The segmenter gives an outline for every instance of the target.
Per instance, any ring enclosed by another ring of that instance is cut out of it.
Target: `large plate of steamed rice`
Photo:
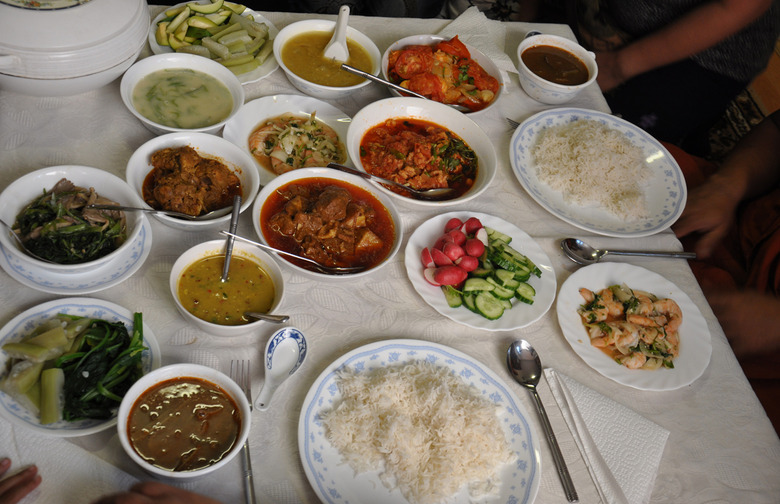
[[[603,235],[619,237],[638,237],[652,235],[670,227],[681,214],[687,200],[687,188],[679,166],[663,145],[640,128],[620,118],[597,111],[573,108],[556,108],[537,113],[526,120],[515,130],[510,143],[510,160],[515,175],[529,195],[553,215],[582,229]]]
[[[308,480],[322,502],[333,503],[412,504],[498,502],[532,503],[538,491],[541,467],[539,440],[528,421],[528,413],[504,380],[478,361],[454,349],[438,344],[410,339],[396,339],[367,344],[346,354],[327,367],[310,388],[300,413],[298,439],[300,455]]]

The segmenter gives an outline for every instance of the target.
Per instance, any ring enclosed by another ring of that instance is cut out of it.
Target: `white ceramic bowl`
[[[85,188],[93,187],[98,194],[121,205],[138,206],[141,201],[131,187],[117,176],[97,168],[73,165],[64,165],[44,168],[29,173],[12,182],[0,195],[0,219],[13,226],[19,212],[36,198],[42,195],[44,190],[49,191],[63,178],[70,180],[74,185]],[[0,232],[0,244],[8,253],[12,260],[31,267],[62,274],[77,274],[92,270],[111,261],[120,256],[138,239],[145,218],[137,212],[126,212],[127,237],[124,243],[114,251],[96,260],[78,264],[53,264],[36,259],[21,250],[5,229]]]
[[[594,53],[588,51],[577,43],[566,38],[554,35],[539,34],[528,37],[521,42],[517,50],[519,81],[524,91],[534,100],[547,104],[559,104],[567,102],[574,98],[584,89],[596,80],[598,73],[598,68]],[[554,83],[539,76],[530,70],[524,63],[522,57],[523,52],[529,48],[537,45],[548,45],[558,47],[575,55],[586,65],[589,75],[588,80],[582,84],[571,86]]]
[[[144,180],[153,168],[150,162],[151,155],[162,149],[172,147],[191,146],[202,156],[220,160],[240,178],[243,193],[241,208],[242,212],[250,207],[260,187],[260,177],[252,157],[234,144],[220,137],[204,133],[177,132],[155,137],[142,145],[135,151],[129,160],[126,169],[126,179],[139,201],[140,207],[151,208],[143,199],[142,187]],[[220,217],[206,220],[187,220],[154,213],[155,218],[172,228],[187,231],[199,231],[221,227],[226,229],[232,215],[229,213]]]
[[[499,85],[498,91],[491,103],[486,107],[480,110],[466,113],[472,115],[480,114],[493,109],[504,93],[504,83],[501,72],[492,59],[471,45],[464,43],[469,51],[471,58],[479,64],[484,70],[498,81]],[[449,38],[438,35],[428,34],[422,34],[405,37],[399,40],[390,45],[384,52],[382,57],[381,68],[383,76],[386,80],[390,80],[388,73],[389,61],[389,56],[391,52],[413,45],[421,45],[432,46]],[[402,94],[394,89],[390,89],[391,94],[398,96],[402,96]]]
[[[355,273],[343,274],[329,274],[307,270],[284,259],[284,264],[298,272],[320,279],[353,279],[373,273],[391,261],[397,253],[400,247],[402,239],[402,224],[401,217],[393,202],[374,185],[362,178],[329,168],[302,168],[278,176],[266,185],[259,193],[252,210],[252,222],[256,233],[262,243],[268,244],[267,238],[263,235],[260,225],[264,204],[269,196],[279,189],[293,182],[312,178],[329,179],[336,181],[345,182],[366,190],[377,199],[388,211],[395,227],[395,239],[392,247],[385,259],[372,268]]]
[[[199,56],[183,53],[165,53],[147,57],[138,61],[127,70],[122,78],[120,85],[120,94],[124,104],[131,113],[140,120],[145,127],[156,134],[185,131],[217,134],[227,121],[236,114],[244,103],[245,95],[241,82],[228,68],[215,61]],[[223,120],[215,124],[200,128],[187,129],[171,127],[154,122],[140,114],[133,104],[132,94],[135,87],[143,78],[152,73],[162,70],[182,69],[183,68],[207,74],[221,82],[230,92],[233,99],[233,107],[231,113]]]
[[[248,138],[260,124],[284,114],[290,114],[306,117],[314,114],[317,121],[330,127],[335,131],[346,152],[346,136],[349,124],[351,120],[344,112],[324,101],[308,96],[294,94],[266,96],[250,101],[244,105],[239,113],[226,123],[222,136],[249,153],[256,165],[260,175],[260,183],[264,185],[277,176],[275,172],[259,163],[251,153]],[[349,164],[348,155],[345,164]]]
[[[213,240],[198,244],[184,252],[173,265],[170,273],[169,282],[170,291],[177,308],[181,314],[189,323],[210,334],[221,336],[237,336],[255,332],[269,322],[256,320],[244,325],[223,325],[211,323],[194,316],[180,303],[178,295],[178,287],[180,278],[184,270],[198,260],[216,255],[224,255],[225,251],[226,240]],[[284,296],[284,281],[280,267],[270,255],[258,247],[235,239],[232,254],[246,258],[260,265],[271,278],[274,284],[275,292],[275,300],[268,313],[272,314],[278,309]]]
[[[486,190],[495,175],[497,162],[495,150],[491,141],[485,133],[473,120],[449,106],[431,100],[409,97],[398,97],[376,101],[361,109],[353,118],[347,133],[347,147],[351,160],[358,169],[366,171],[361,162],[360,145],[362,139],[368,130],[392,118],[412,118],[431,122],[448,129],[462,139],[477,154],[479,162],[476,179],[472,187],[459,197],[442,201],[423,201],[400,195],[377,184],[379,189],[397,200],[417,205],[441,207],[461,204],[474,198]]]
[[[149,9],[145,0],[102,0],[98,2],[68,1],[27,2],[19,0],[0,2],[0,88],[22,94],[38,96],[59,96],[79,94],[99,88],[117,79],[136,59],[144,47],[150,23]]]
[[[300,77],[288,69],[281,57],[282,48],[292,38],[303,33],[316,32],[333,32],[336,21],[311,19],[292,23],[281,30],[274,40],[273,50],[275,58],[285,73],[290,82],[299,90],[311,96],[321,99],[334,99],[345,98],[357,90],[369,85],[371,81],[365,80],[357,85],[342,87],[325,86],[308,81]],[[352,27],[347,27],[347,38],[353,40],[367,51],[372,61],[371,73],[378,76],[381,57],[381,55],[375,43],[368,37]]]
[[[211,473],[227,465],[241,450],[244,443],[248,437],[251,425],[251,411],[249,402],[239,385],[225,374],[206,366],[187,363],[180,363],[161,367],[147,374],[135,383],[125,395],[119,407],[117,419],[117,430],[120,442],[125,452],[137,465],[150,474],[164,480],[182,481],[189,480]],[[199,378],[216,385],[230,395],[240,411],[241,427],[238,437],[230,451],[217,463],[197,470],[182,472],[170,471],[154,466],[142,458],[131,445],[128,435],[127,426],[130,411],[138,398],[146,391],[159,383],[181,377]]]

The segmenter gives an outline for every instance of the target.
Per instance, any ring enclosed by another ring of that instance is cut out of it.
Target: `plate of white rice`
[[[640,128],[618,117],[592,110],[573,108],[557,108],[538,113],[524,121],[515,131],[510,142],[510,161],[516,177],[531,197],[553,215],[579,228],[603,235],[619,237],[638,237],[651,235],[669,228],[681,214],[687,200],[687,188],[679,166],[663,145]]]
[[[308,480],[323,503],[410,503],[414,504],[492,502],[533,503],[540,483],[541,460],[539,439],[528,421],[529,416],[522,404],[502,379],[478,361],[454,349],[434,343],[410,339],[396,339],[367,344],[346,354],[327,367],[311,387],[304,402],[299,421],[298,439],[300,455]]]

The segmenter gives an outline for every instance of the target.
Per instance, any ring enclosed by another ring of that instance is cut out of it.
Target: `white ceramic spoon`
[[[263,386],[255,402],[255,407],[260,410],[267,409],[275,390],[286,378],[294,373],[301,365],[306,355],[307,345],[304,335],[300,330],[292,327],[286,327],[277,331],[270,337],[266,346],[264,357],[265,367],[265,374]]]
[[[331,59],[341,62],[345,62],[349,57],[346,34],[348,25],[348,18],[350,11],[349,5],[342,5],[340,8],[333,35],[331,39],[326,46],[324,50],[324,58]]]

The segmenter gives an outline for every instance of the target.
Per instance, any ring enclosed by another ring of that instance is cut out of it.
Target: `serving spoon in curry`
[[[326,167],[331,168],[347,173],[362,177],[368,180],[373,180],[377,182],[399,188],[406,191],[414,198],[422,200],[437,201],[449,199],[454,195],[454,189],[450,188],[437,188],[420,190],[412,188],[394,181],[377,176],[366,172],[351,168],[335,163],[329,163]]]
[[[346,274],[355,273],[367,269],[362,266],[347,267],[331,266],[324,265],[314,260],[292,253],[269,246],[243,237],[222,229],[221,234],[225,235],[256,246],[260,248],[277,254],[284,255],[309,263],[323,273],[330,274]]]
[[[129,211],[138,211],[148,213],[159,214],[182,219],[197,221],[214,219],[231,213],[233,209],[232,205],[206,213],[201,215],[195,216],[180,212],[165,210],[160,210],[149,208],[136,207],[108,204],[91,204],[84,207],[87,208],[102,210]]]

